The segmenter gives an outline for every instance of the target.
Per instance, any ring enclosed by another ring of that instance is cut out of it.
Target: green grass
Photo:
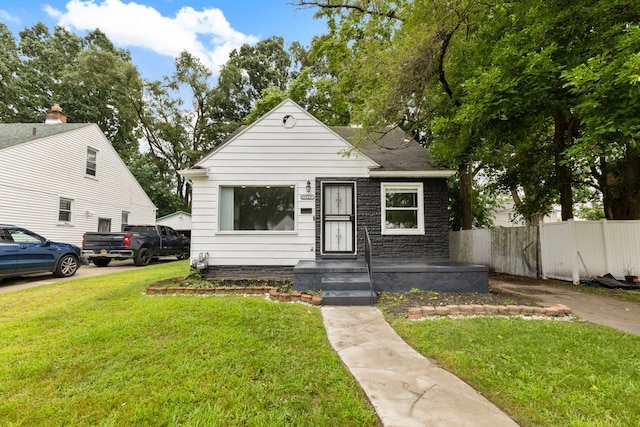
[[[396,317],[388,319],[401,336],[424,355],[437,361],[439,365],[459,376],[511,415],[523,426],[640,426],[640,337],[620,332],[610,328],[578,321],[566,322],[512,318],[435,319],[417,322]]]
[[[593,295],[604,296],[609,297],[613,297],[629,301],[640,302],[640,290],[636,289],[612,289],[604,287],[592,286],[577,285],[573,288],[581,292]]]
[[[59,283],[0,296],[0,426],[33,426],[63,425],[84,426],[199,426],[264,426],[281,425],[348,426],[377,425],[377,417],[358,387],[327,342],[318,308],[299,304],[276,303],[255,297],[228,296],[224,297],[187,295],[175,296],[145,296],[144,287],[161,279],[187,275],[187,261],[150,266],[132,271]]]

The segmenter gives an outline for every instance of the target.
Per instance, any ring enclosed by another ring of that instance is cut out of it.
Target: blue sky
[[[30,27],[40,21],[47,25],[51,31],[57,24],[83,37],[89,31],[99,27],[119,47],[129,50],[136,65],[145,79],[158,79],[173,72],[173,59],[184,49],[196,56],[215,73],[228,57],[229,52],[245,43],[253,43],[274,35],[283,37],[287,46],[295,40],[308,47],[313,36],[324,33],[326,28],[324,22],[313,18],[314,9],[299,9],[289,4],[291,0],[31,0],[0,0],[0,21],[7,25],[18,40],[18,32],[26,27]]]

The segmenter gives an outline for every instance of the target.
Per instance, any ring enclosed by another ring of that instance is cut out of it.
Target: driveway
[[[640,302],[628,301],[619,298],[591,295],[580,291],[577,287],[583,285],[559,284],[555,282],[549,282],[532,280],[515,281],[499,278],[492,278],[490,282],[492,288],[501,290],[505,292],[514,292],[538,299],[543,305],[548,306],[559,303],[570,307],[574,315],[587,321],[612,327],[633,334],[640,335]]]
[[[93,264],[87,265],[82,265],[78,270],[75,275],[70,278],[56,278],[50,273],[27,276],[5,279],[0,281],[0,294],[26,289],[34,287],[56,283],[62,281],[71,280],[105,274],[141,268],[134,266],[131,260],[114,261],[107,267],[97,267]]]

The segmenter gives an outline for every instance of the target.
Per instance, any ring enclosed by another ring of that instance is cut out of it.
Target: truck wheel
[[[55,277],[69,277],[74,275],[79,267],[79,259],[73,255],[67,254],[62,257],[59,261],[57,266],[53,273]]]
[[[96,267],[105,267],[109,265],[111,261],[111,259],[109,258],[94,258],[92,261]]]
[[[190,256],[190,249],[186,247],[185,247],[180,254],[177,255],[177,259],[179,260],[183,260],[189,258]]]
[[[134,264],[137,266],[145,266],[149,264],[152,258],[152,256],[151,251],[147,248],[141,248],[138,252],[134,260]]]

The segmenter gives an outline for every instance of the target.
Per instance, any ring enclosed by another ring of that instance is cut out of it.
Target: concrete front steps
[[[363,273],[346,275],[338,273],[325,273],[322,278],[321,283],[323,305],[342,306],[360,306],[375,305],[377,301],[377,297],[372,288],[370,279],[367,273]]]

